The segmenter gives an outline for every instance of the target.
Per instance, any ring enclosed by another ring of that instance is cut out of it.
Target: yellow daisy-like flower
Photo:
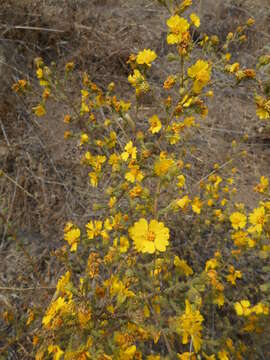
[[[233,228],[237,230],[238,229],[243,229],[246,225],[247,216],[239,212],[234,212],[232,215],[231,213],[230,220]]]
[[[66,240],[71,247],[70,250],[72,252],[76,252],[77,250],[77,246],[79,241],[80,235],[80,229],[78,228],[73,228],[66,232],[65,232],[64,236],[64,240]]]
[[[41,104],[40,104],[35,107],[33,107],[33,110],[36,116],[41,117],[45,115],[46,113],[46,111],[43,105]]]
[[[42,79],[43,77],[43,72],[42,68],[38,68],[36,71],[36,74],[38,79]]]
[[[168,239],[169,241],[169,228],[165,227],[163,223],[156,220],[151,220],[149,224],[146,219],[142,218],[137,222],[129,229],[129,233],[131,238],[134,242],[135,247],[138,252],[154,254],[156,251],[165,252],[166,248],[169,244]]]
[[[57,293],[61,293],[64,294],[69,292],[66,289],[66,287],[70,281],[71,274],[70,271],[67,271],[64,275],[59,278],[56,288],[57,288]]]
[[[45,315],[43,316],[42,323],[45,327],[49,327],[52,321],[56,316],[59,310],[63,308],[66,308],[68,304],[67,304],[66,300],[62,297],[58,297],[55,301],[51,302],[51,303],[46,311]]]
[[[80,141],[80,145],[81,145],[85,144],[89,142],[89,138],[88,134],[84,133],[81,135]]]
[[[229,271],[231,273],[226,276],[226,280],[232,284],[232,285],[236,285],[236,281],[237,279],[241,279],[242,277],[242,273],[240,271],[236,270],[235,270],[233,266],[230,266]]]
[[[170,29],[170,33],[168,34],[167,39],[168,44],[179,44],[182,40],[182,34],[189,30],[190,25],[186,19],[178,15],[174,15],[167,20],[167,25]]]
[[[192,209],[194,213],[199,214],[201,213],[201,209],[203,205],[203,202],[197,197],[195,197],[192,203]]]
[[[189,342],[189,338],[191,338],[193,342],[195,352],[197,353],[200,350],[202,342],[201,335],[202,327],[202,323],[204,320],[203,316],[202,316],[198,310],[193,310],[188,300],[185,301],[186,305],[185,312],[180,318],[179,317],[180,323],[178,330],[182,335],[182,342],[183,344],[187,344]]]
[[[125,149],[125,150],[121,155],[122,160],[127,161],[129,157],[133,160],[135,160],[136,159],[137,149],[138,148],[134,147],[132,141],[130,141],[126,144]]]
[[[249,216],[249,222],[254,226],[252,226],[247,230],[251,233],[256,232],[260,234],[261,233],[263,229],[263,225],[265,224],[266,220],[265,208],[262,206],[255,209],[254,210]]]
[[[155,173],[159,176],[163,176],[167,174],[174,164],[174,161],[172,159],[168,159],[164,158],[165,159],[160,159],[155,163],[154,168]]]
[[[207,85],[207,84],[210,80],[211,74],[211,68],[208,62],[203,60],[198,60],[195,64],[188,68],[188,75],[194,82],[193,87],[193,91],[196,93],[200,93],[203,87]]]
[[[200,20],[199,16],[198,16],[194,13],[193,12],[190,16],[190,19],[193,25],[198,28],[200,25]]]
[[[185,183],[185,179],[184,175],[180,175],[176,178],[178,179],[177,187],[180,188],[184,187]]]
[[[268,120],[270,117],[270,99],[266,99],[260,96],[256,96],[255,99],[255,100],[257,107],[256,113],[258,117],[262,120]]]
[[[169,75],[165,81],[164,80],[163,88],[167,90],[171,89],[175,84],[177,79],[177,77],[172,75]]]
[[[269,180],[265,176],[261,176],[260,181],[260,183],[255,186],[254,189],[255,192],[263,193],[264,192],[268,189],[269,184]]]
[[[157,58],[157,54],[153,51],[149,49],[144,49],[144,50],[139,52],[136,58],[136,60],[137,64],[142,65],[146,65],[149,67],[151,67],[151,63]]]
[[[128,78],[129,83],[133,86],[137,86],[139,83],[144,81],[145,79],[144,77],[139,70],[135,69],[133,75],[129,75]]]
[[[235,310],[238,316],[246,316],[250,315],[251,311],[250,306],[250,302],[247,300],[241,300],[240,302],[236,302],[234,305]]]
[[[128,78],[129,83],[136,89],[136,94],[138,95],[145,92],[149,91],[150,87],[148,83],[142,73],[137,69],[135,69],[133,75],[129,75]]]
[[[102,231],[102,225],[103,227],[102,221],[97,221],[95,220],[94,222],[92,221],[89,222],[86,226],[87,235],[89,240],[91,240],[100,235]]]
[[[139,169],[139,166],[134,166],[134,165],[130,167],[130,171],[125,174],[125,179],[130,182],[133,183],[136,181],[141,182],[143,180],[144,176],[143,172]]]
[[[149,120],[149,122],[151,126],[149,129],[150,132],[152,132],[152,134],[158,133],[162,127],[161,121],[160,120],[157,115],[153,115]]]

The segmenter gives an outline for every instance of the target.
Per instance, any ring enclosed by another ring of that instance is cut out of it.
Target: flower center
[[[265,221],[263,214],[261,217],[260,215],[257,219],[257,223],[261,225],[263,225]]]
[[[152,241],[152,243],[155,239],[155,233],[153,231],[149,231],[147,236],[147,240],[150,241]]]

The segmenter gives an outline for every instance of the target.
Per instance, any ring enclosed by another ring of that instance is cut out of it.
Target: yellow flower
[[[136,87],[139,83],[144,81],[145,79],[144,77],[138,69],[135,69],[133,75],[129,75],[128,78],[128,80],[132,86]]]
[[[111,196],[108,204],[110,208],[113,208],[117,200],[118,199],[114,196],[112,196],[112,198]]]
[[[114,246],[119,248],[120,253],[126,253],[129,248],[130,244],[129,246],[129,241],[127,237],[123,236],[121,236],[120,238],[120,242],[117,237],[114,241]]]
[[[235,271],[234,267],[232,266],[230,266],[229,270],[230,272],[231,273],[226,276],[227,281],[231,283],[232,285],[236,285],[236,279],[239,278],[239,279],[242,278],[242,273],[239,271]]]
[[[120,351],[119,358],[119,360],[132,360],[134,358],[136,351],[136,345],[131,345],[133,346],[129,346],[127,349]]]
[[[87,113],[91,112],[90,111],[89,106],[84,102],[82,102],[81,105],[80,113],[82,114]]]
[[[199,214],[201,213],[201,209],[203,205],[203,202],[197,197],[195,197],[192,203],[192,208],[193,212],[197,213],[195,214]]]
[[[267,315],[269,314],[269,307],[266,305],[262,303],[257,303],[254,307],[253,305],[252,312],[257,314],[258,315],[262,315],[260,314]]]
[[[222,284],[219,283],[218,282],[216,287],[218,287],[217,290],[214,295],[213,302],[214,304],[218,305],[219,309],[220,308],[224,305],[225,299],[224,295],[221,289],[222,288]]]
[[[41,117],[45,115],[46,113],[46,111],[43,105],[41,104],[40,104],[35,107],[33,107],[33,110],[36,116]]]
[[[209,259],[206,263],[205,267],[205,271],[208,272],[209,269],[214,269],[218,267],[219,263],[218,263],[217,259],[213,258],[211,259]]]
[[[177,355],[178,359],[183,360],[196,360],[196,355],[192,352],[193,353],[187,352],[181,354],[179,353],[177,353]]]
[[[263,229],[263,225],[264,225],[266,221],[265,208],[262,206],[255,209],[254,210],[249,216],[249,222],[254,226],[252,226],[247,230],[251,233],[252,233],[256,232],[260,234],[261,233]]]
[[[160,355],[148,355],[146,359],[149,360],[160,360]]]
[[[21,92],[19,91],[23,92],[29,87],[29,83],[25,79],[21,79],[16,82],[18,83],[14,83],[12,86],[12,90],[16,92]]]
[[[126,144],[125,149],[125,153],[124,151],[121,155],[122,160],[126,161],[130,158],[129,157],[133,160],[137,159],[136,158],[137,152],[137,148],[133,146],[133,145],[132,141],[130,141]]]
[[[81,135],[80,144],[81,145],[87,143],[88,143],[89,139],[89,138],[88,134],[84,133]]]
[[[136,89],[136,94],[139,95],[140,93],[144,93],[148,91],[149,91],[150,87],[145,78],[138,69],[135,69],[133,75],[129,75],[128,78],[129,83]]]
[[[120,157],[120,156],[114,153],[110,156],[108,163],[112,166],[112,171],[115,172],[120,170],[120,167],[119,162],[121,158]]]
[[[133,198],[138,197],[142,194],[143,188],[139,185],[137,185],[133,187],[129,192],[130,197]]]
[[[184,210],[186,209],[188,205],[191,201],[187,195],[182,198],[176,201],[176,205],[180,207],[183,211]]]
[[[182,41],[182,37],[183,33],[187,32],[190,26],[188,22],[185,18],[181,17],[178,15],[174,15],[167,20],[167,25],[170,29],[170,33],[168,34],[167,39],[168,44],[178,44]]]
[[[198,310],[193,311],[191,305],[187,299],[185,302],[186,305],[185,312],[181,317],[180,315],[180,323],[178,329],[178,330],[182,335],[182,342],[183,344],[187,344],[189,342],[189,338],[191,338],[193,342],[195,352],[197,353],[200,349],[201,347],[202,341],[201,337],[202,323],[204,320],[203,316],[202,316]]]
[[[190,16],[190,19],[193,25],[198,28],[200,25],[200,18],[194,13],[193,12]]]
[[[87,235],[89,240],[91,240],[100,235],[101,235],[102,227],[102,221],[97,221],[95,220],[94,222],[92,221],[89,222],[86,226]]]
[[[235,310],[238,316],[247,316],[251,314],[250,303],[248,300],[241,300],[240,302],[236,302],[234,305]]]
[[[70,250],[72,252],[76,252],[77,250],[77,246],[79,241],[80,235],[80,229],[79,229],[75,227],[70,230],[66,232],[65,232],[64,236],[64,240],[66,240],[71,247]]]
[[[177,186],[180,188],[184,187],[185,183],[185,179],[184,175],[180,175],[177,177],[178,181]]]
[[[177,78],[176,76],[169,75],[165,81],[163,86],[164,88],[164,89],[168,90],[172,88],[176,82]]]
[[[36,74],[38,79],[42,79],[43,77],[43,72],[42,68],[38,68],[36,71]]]
[[[48,348],[48,353],[51,354],[52,352],[53,356],[53,360],[59,360],[62,356],[63,354],[64,356],[64,351],[61,350],[58,345],[49,345]]]
[[[125,179],[130,182],[133,183],[136,181],[141,182],[143,180],[144,176],[143,172],[139,169],[139,166],[132,166],[130,171],[125,174]]]
[[[221,360],[230,360],[229,355],[229,353],[227,351],[223,350],[222,350],[218,352],[218,359]]]
[[[182,271],[187,277],[193,274],[193,271],[191,267],[187,264],[185,260],[181,260],[178,256],[175,256],[174,261],[174,265]]]
[[[257,107],[256,113],[258,117],[262,120],[266,120],[270,118],[270,99],[266,99],[261,96],[256,95],[255,98],[255,100]]]
[[[75,67],[74,62],[68,62],[65,66],[65,71],[68,72],[72,71],[74,68]]]
[[[192,0],[183,0],[180,5],[180,10],[182,11],[186,8],[192,5]]]
[[[98,182],[99,178],[97,173],[95,172],[90,172],[89,174],[88,172],[89,179],[90,177],[90,182],[93,187],[97,187],[98,186]]]
[[[171,169],[174,164],[174,161],[172,159],[168,159],[164,158],[165,159],[160,159],[157,161],[156,162],[154,166],[154,170],[157,176],[163,176],[167,174],[170,169]]]
[[[162,126],[161,122],[157,115],[153,115],[149,120],[149,122],[151,126],[149,130],[149,131],[153,133],[151,134],[157,133],[159,132]]]
[[[58,281],[56,288],[57,289],[57,293],[59,293],[64,294],[69,292],[65,290],[66,287],[70,281],[71,274],[70,271],[67,271]]]
[[[216,360],[216,356],[214,354],[212,355],[207,355],[207,354],[203,352],[203,354],[204,360]]]
[[[46,327],[50,327],[50,323],[53,321],[56,316],[56,315],[61,309],[66,307],[67,305],[67,303],[63,297],[58,297],[57,299],[50,304],[42,320],[42,324]]]
[[[144,64],[148,66],[149,67],[151,67],[151,63],[157,58],[157,56],[155,52],[149,49],[144,49],[144,50],[139,52],[136,58],[136,60],[137,64],[142,65]]]
[[[85,328],[89,322],[92,316],[91,309],[86,306],[82,304],[78,306],[78,313],[77,313],[80,326],[83,328]]]
[[[198,60],[195,64],[188,68],[188,76],[193,79],[194,82],[193,87],[193,91],[196,93],[200,93],[203,87],[207,85],[207,84],[210,80],[211,74],[211,68],[208,62],[203,60]]]
[[[225,70],[231,73],[235,73],[239,70],[240,64],[237,62],[230,65],[226,65],[225,67]]]
[[[115,296],[117,297],[118,306],[125,302],[126,298],[135,296],[134,292],[133,292],[130,290],[128,288],[117,276],[113,275],[109,279],[104,282],[104,286],[109,288],[110,290],[110,294],[112,297]]]
[[[129,233],[131,238],[134,242],[135,247],[138,252],[147,253],[153,254],[156,251],[164,252],[169,244],[168,239],[169,241],[169,228],[165,227],[163,223],[156,220],[151,220],[149,224],[146,219],[142,218],[137,222],[129,229]]]
[[[269,182],[268,178],[267,178],[263,176],[261,176],[260,181],[260,183],[254,187],[254,191],[257,192],[261,193],[265,192],[268,188],[269,184]]]
[[[230,220],[233,228],[237,230],[237,229],[241,229],[245,227],[246,225],[247,216],[239,212],[234,212],[234,213],[230,215]]]
[[[234,241],[234,245],[238,247],[243,247],[247,246],[250,247],[254,247],[255,245],[255,244],[254,240],[250,239],[247,232],[241,231],[241,230],[232,234],[231,237]]]

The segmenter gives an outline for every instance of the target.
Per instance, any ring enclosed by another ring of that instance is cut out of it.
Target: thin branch
[[[0,118],[0,123],[3,134],[5,139],[8,146],[9,148],[10,146],[10,144],[7,136],[5,130],[2,120]]]
[[[28,30],[40,31],[53,32],[63,33],[66,31],[62,30],[50,28],[38,27],[29,26],[25,26],[19,25],[11,27],[4,25],[5,26],[1,26],[1,28],[6,28],[6,32],[7,31],[15,29]]]
[[[21,292],[28,291],[45,290],[55,290],[56,287],[54,286],[50,287],[37,287],[21,288],[5,287],[0,287],[0,291],[17,291]]]
[[[35,200],[37,199],[30,193],[25,189],[15,180],[8,175],[2,170],[1,171],[1,172],[3,175],[20,189],[28,196]]]

